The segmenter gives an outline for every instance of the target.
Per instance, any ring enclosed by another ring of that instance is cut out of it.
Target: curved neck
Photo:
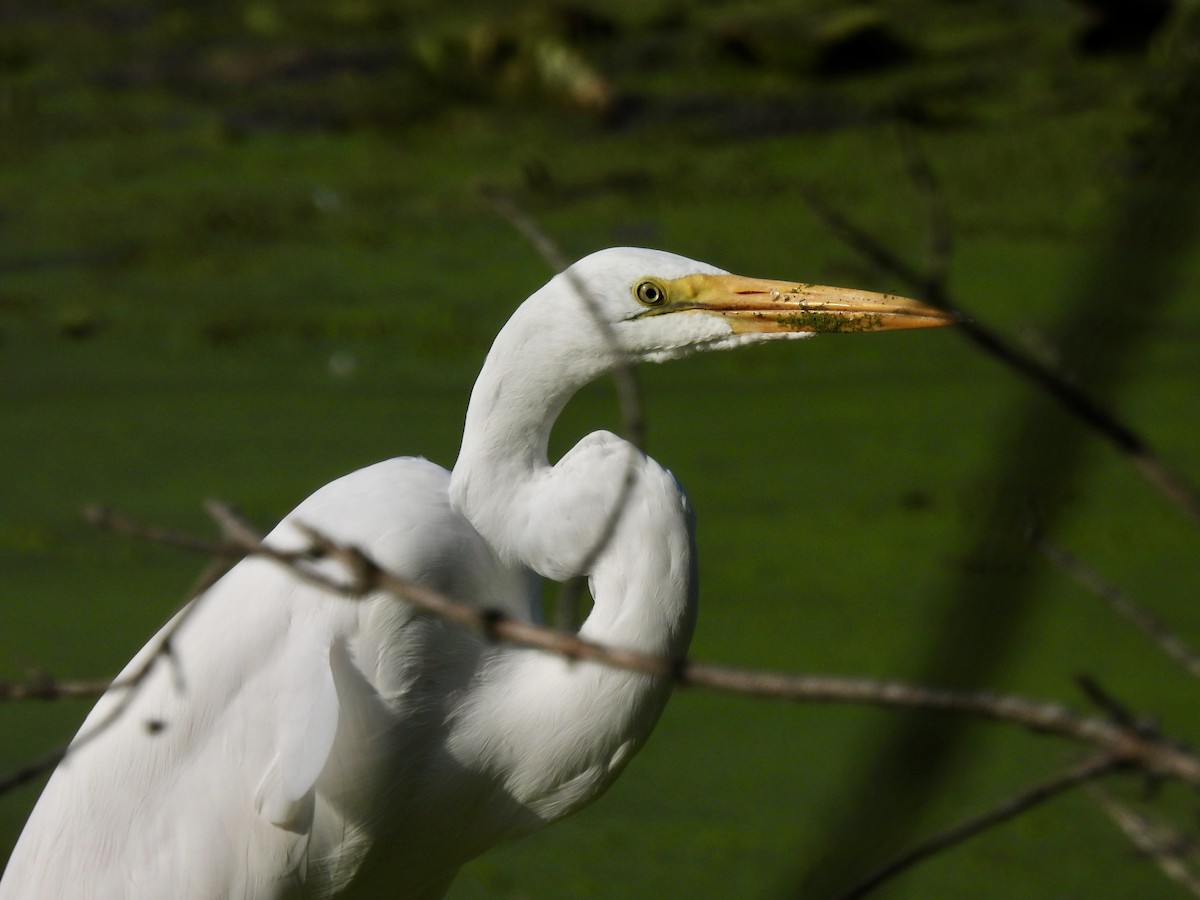
[[[623,442],[619,444],[625,451],[603,476],[612,481],[631,479],[629,490],[619,490],[609,503],[616,517],[611,533],[598,537],[605,542],[589,574],[594,606],[579,632],[583,638],[671,660],[685,656],[696,624],[698,578],[692,514],[685,497],[670,473]],[[612,435],[596,435],[590,447],[581,444],[580,449],[586,457],[594,447],[606,452],[618,442]]]
[[[552,299],[538,291],[518,309],[497,336],[471,393],[459,455],[452,472],[450,491],[452,505],[465,515],[508,564],[522,563],[540,571],[528,529],[518,526],[534,524],[518,515],[531,501],[528,493],[539,475],[549,470],[548,443],[553,424],[572,395],[606,370],[604,349],[589,345],[594,335],[589,322],[564,313],[562,309],[546,308]]]
[[[546,453],[552,425],[573,393],[608,369],[609,355],[587,316],[564,315],[561,305],[547,308],[552,299],[539,292],[523,304],[497,336],[471,394],[460,453],[451,476],[451,500],[507,564],[525,566],[545,577],[560,580],[579,575],[591,576],[594,607],[582,633],[630,648],[652,636],[646,650],[673,654],[686,649],[694,616],[693,535],[685,498],[672,476],[631,445],[608,433],[590,434],[552,467]]]
[[[580,386],[556,384],[546,377],[546,367],[539,365],[539,351],[537,337],[512,326],[515,319],[498,336],[474,385],[467,411],[460,451],[452,473],[452,490],[456,503],[463,500],[465,509],[478,504],[470,502],[477,482],[506,482],[511,478],[523,479],[536,470],[548,466],[548,440],[553,424],[567,402]]]
[[[588,323],[567,320],[565,334],[562,315],[539,318],[536,295],[517,312],[497,338],[472,393],[460,454],[451,476],[451,501],[470,521],[504,562],[559,580],[578,574],[589,574],[594,603],[580,636],[605,644],[673,659],[685,654],[695,625],[697,587],[692,522],[686,499],[670,474],[629,444],[603,431],[586,437],[552,467],[548,464],[547,444],[554,421],[574,392],[607,369],[603,348],[587,342]],[[589,663],[573,663],[542,652],[496,647],[484,664],[492,670],[460,717],[451,743],[462,758],[489,760],[490,770],[508,772],[496,801],[496,821],[508,822],[513,801],[543,822],[558,818],[602,793],[651,731],[670,693],[670,680]]]

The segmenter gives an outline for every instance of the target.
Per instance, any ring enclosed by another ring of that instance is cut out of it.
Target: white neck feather
[[[627,442],[605,432],[589,435],[552,467],[546,457],[550,428],[576,390],[611,369],[611,354],[585,310],[573,314],[544,289],[524,304],[497,337],[471,396],[460,454],[451,478],[451,500],[506,562],[556,580],[589,575],[594,605],[579,633],[588,640],[674,659],[685,654],[696,622],[696,579],[692,521],[685,497],[671,475]],[[653,729],[671,691],[670,679],[633,673],[591,663],[575,663],[539,652],[498,648],[485,663],[491,670],[472,694],[455,731],[454,752],[468,759],[491,758],[490,770],[506,773],[502,794],[545,823],[593,800],[610,784]]]
[[[611,353],[586,314],[566,315],[561,305],[551,309],[540,291],[521,307],[497,337],[474,388],[467,414],[462,447],[451,478],[451,499],[507,563],[527,566],[544,577],[560,580],[579,575],[591,576],[595,605],[582,633],[598,640],[665,653],[684,652],[694,620],[694,556],[690,516],[683,494],[669,473],[627,443],[606,432],[590,435],[552,467],[547,460],[549,433],[562,408],[577,390],[610,368]]]

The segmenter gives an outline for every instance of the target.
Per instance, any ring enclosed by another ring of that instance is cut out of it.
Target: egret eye
[[[658,306],[665,302],[666,298],[666,293],[662,286],[654,281],[647,280],[638,283],[635,289],[635,295],[637,300],[644,305],[649,306]]]

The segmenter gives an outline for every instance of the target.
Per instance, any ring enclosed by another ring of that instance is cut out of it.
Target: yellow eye
[[[658,306],[665,302],[666,298],[666,293],[662,286],[654,281],[646,280],[637,284],[634,292],[637,300],[641,303],[647,306]]]

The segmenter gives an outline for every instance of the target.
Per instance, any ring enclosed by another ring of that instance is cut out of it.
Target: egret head
[[[666,252],[636,248],[611,248],[586,256],[559,275],[542,290],[559,302],[575,305],[575,324],[603,342],[610,354],[618,349],[632,361],[665,361],[694,352],[725,349],[771,340],[806,338],[820,332],[864,332],[937,326],[953,323],[953,315],[923,303],[898,296],[794,282],[736,276],[715,267]]]
[[[950,324],[954,316],[919,302],[885,294],[735,276],[713,266],[665,252],[633,248],[615,248],[595,252],[562,271],[521,305],[497,337],[472,392],[462,446],[451,484],[452,502],[489,538],[501,544],[513,528],[508,506],[494,504],[495,491],[523,484],[529,470],[546,464],[549,435],[555,420],[575,391],[624,362],[661,362],[701,351],[726,349],[772,340],[805,338],[820,332],[860,332]]]

